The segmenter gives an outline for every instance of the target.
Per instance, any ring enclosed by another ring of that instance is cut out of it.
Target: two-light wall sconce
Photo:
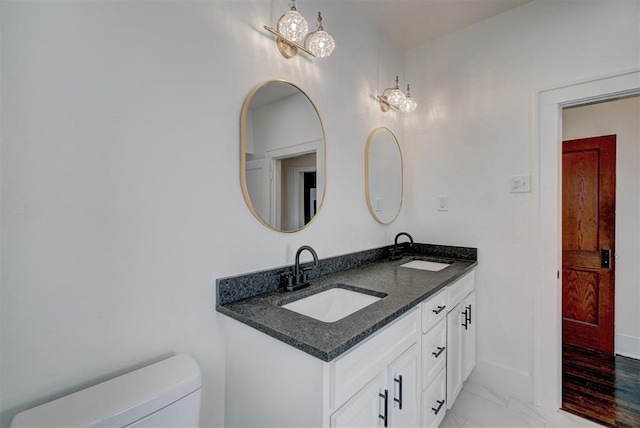
[[[328,57],[333,51],[335,47],[334,39],[325,31],[322,25],[322,17],[320,12],[318,12],[318,26],[316,31],[308,33],[308,24],[306,20],[297,10],[295,4],[295,0],[292,0],[290,10],[281,16],[277,22],[276,29],[271,28],[265,25],[264,28],[277,37],[277,46],[280,53],[287,59],[291,58],[297,54],[299,49],[313,57]]]
[[[399,77],[396,75],[396,83],[394,87],[388,88],[383,91],[382,95],[378,95],[377,98],[379,102],[381,111],[386,112],[392,108],[400,111],[404,113],[410,113],[416,110],[417,104],[415,100],[411,97],[409,84],[407,84],[407,91],[405,95],[399,88]]]

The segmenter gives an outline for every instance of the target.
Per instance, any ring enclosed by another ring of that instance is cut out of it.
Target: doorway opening
[[[640,426],[640,352],[631,343],[640,340],[640,321],[637,308],[640,297],[639,243],[640,239],[640,176],[638,172],[640,164],[640,98],[636,96],[564,109],[562,115],[562,310],[562,409],[610,426]]]
[[[309,223],[316,213],[316,178],[317,174],[316,165],[317,154],[313,152],[279,159],[275,160],[276,177],[275,190],[277,208],[282,227],[287,230],[294,230],[302,228],[305,224]]]
[[[564,108],[602,102],[640,95],[640,68],[539,91],[536,111],[537,133],[534,143],[534,162],[537,167],[535,212],[533,226],[537,239],[533,242],[534,266],[531,278],[534,300],[533,371],[533,396],[535,405],[550,409],[562,408],[562,289],[561,285],[562,251],[561,221],[562,217],[561,196],[562,183],[561,170],[562,114]]]

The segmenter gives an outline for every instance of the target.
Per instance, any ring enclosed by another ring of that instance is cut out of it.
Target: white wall
[[[287,60],[277,52],[274,39],[262,29],[287,9],[287,1],[192,1],[188,2],[2,2],[2,156],[1,425],[5,427],[16,412],[173,352],[186,352],[197,359],[204,374],[202,426],[222,426],[223,418],[224,353],[220,315],[215,312],[214,279],[291,263],[298,246],[312,244],[321,258],[388,244],[405,225],[405,212],[388,228],[377,223],[368,212],[364,195],[364,149],[367,136],[375,126],[390,126],[404,147],[404,133],[397,114],[382,114],[373,99],[378,90],[389,86],[395,74],[403,75],[404,54],[362,17],[354,5],[343,2],[305,1],[298,9],[309,18],[322,9],[325,27],[335,37],[337,46],[331,58],[313,61],[301,56]],[[254,218],[244,202],[239,183],[239,119],[245,97],[257,83],[273,78],[289,79],[304,88],[321,112],[327,140],[327,195],[318,219],[304,231],[290,235],[271,231]]]
[[[616,168],[616,223],[615,306],[615,353],[636,358],[640,358],[640,263],[640,96],[615,101],[572,108],[563,110],[562,128],[564,140],[616,134],[617,151]]]
[[[535,1],[407,52],[407,80],[411,83],[413,96],[421,102],[418,112],[406,121],[406,137],[409,196],[405,208],[409,215],[409,229],[419,241],[478,246],[479,264],[477,272],[478,308],[478,365],[473,375],[476,379],[528,399],[532,399],[533,317],[545,314],[534,314],[532,288],[533,244],[536,238],[533,228],[536,188],[530,193],[510,194],[510,176],[537,172],[536,157],[532,151],[535,135],[534,101],[538,90],[640,66],[640,1]],[[437,195],[449,195],[449,212],[436,212]]]

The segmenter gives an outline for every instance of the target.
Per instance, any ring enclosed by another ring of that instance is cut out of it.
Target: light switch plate
[[[510,193],[526,193],[531,192],[531,175],[520,175],[516,176],[511,176],[511,188]]]

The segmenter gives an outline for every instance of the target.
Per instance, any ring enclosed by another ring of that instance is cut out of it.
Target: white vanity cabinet
[[[449,303],[451,308],[447,315],[447,377],[446,381],[447,387],[447,408],[451,408],[461,389],[464,382],[472,371],[476,361],[476,326],[475,317],[476,313],[475,296],[475,281],[473,271],[449,287]]]
[[[443,289],[332,361],[326,362],[231,318],[225,318],[226,351],[225,402],[225,427],[312,427],[335,428],[360,427],[437,427],[441,422],[447,409],[452,406],[464,381],[475,365],[475,306],[474,275],[473,271]]]
[[[324,362],[239,322],[229,319],[226,328],[225,427],[354,427],[358,426],[377,427],[419,427],[420,411],[418,403],[420,379],[420,349],[421,319],[420,308],[416,307],[331,362]]]

